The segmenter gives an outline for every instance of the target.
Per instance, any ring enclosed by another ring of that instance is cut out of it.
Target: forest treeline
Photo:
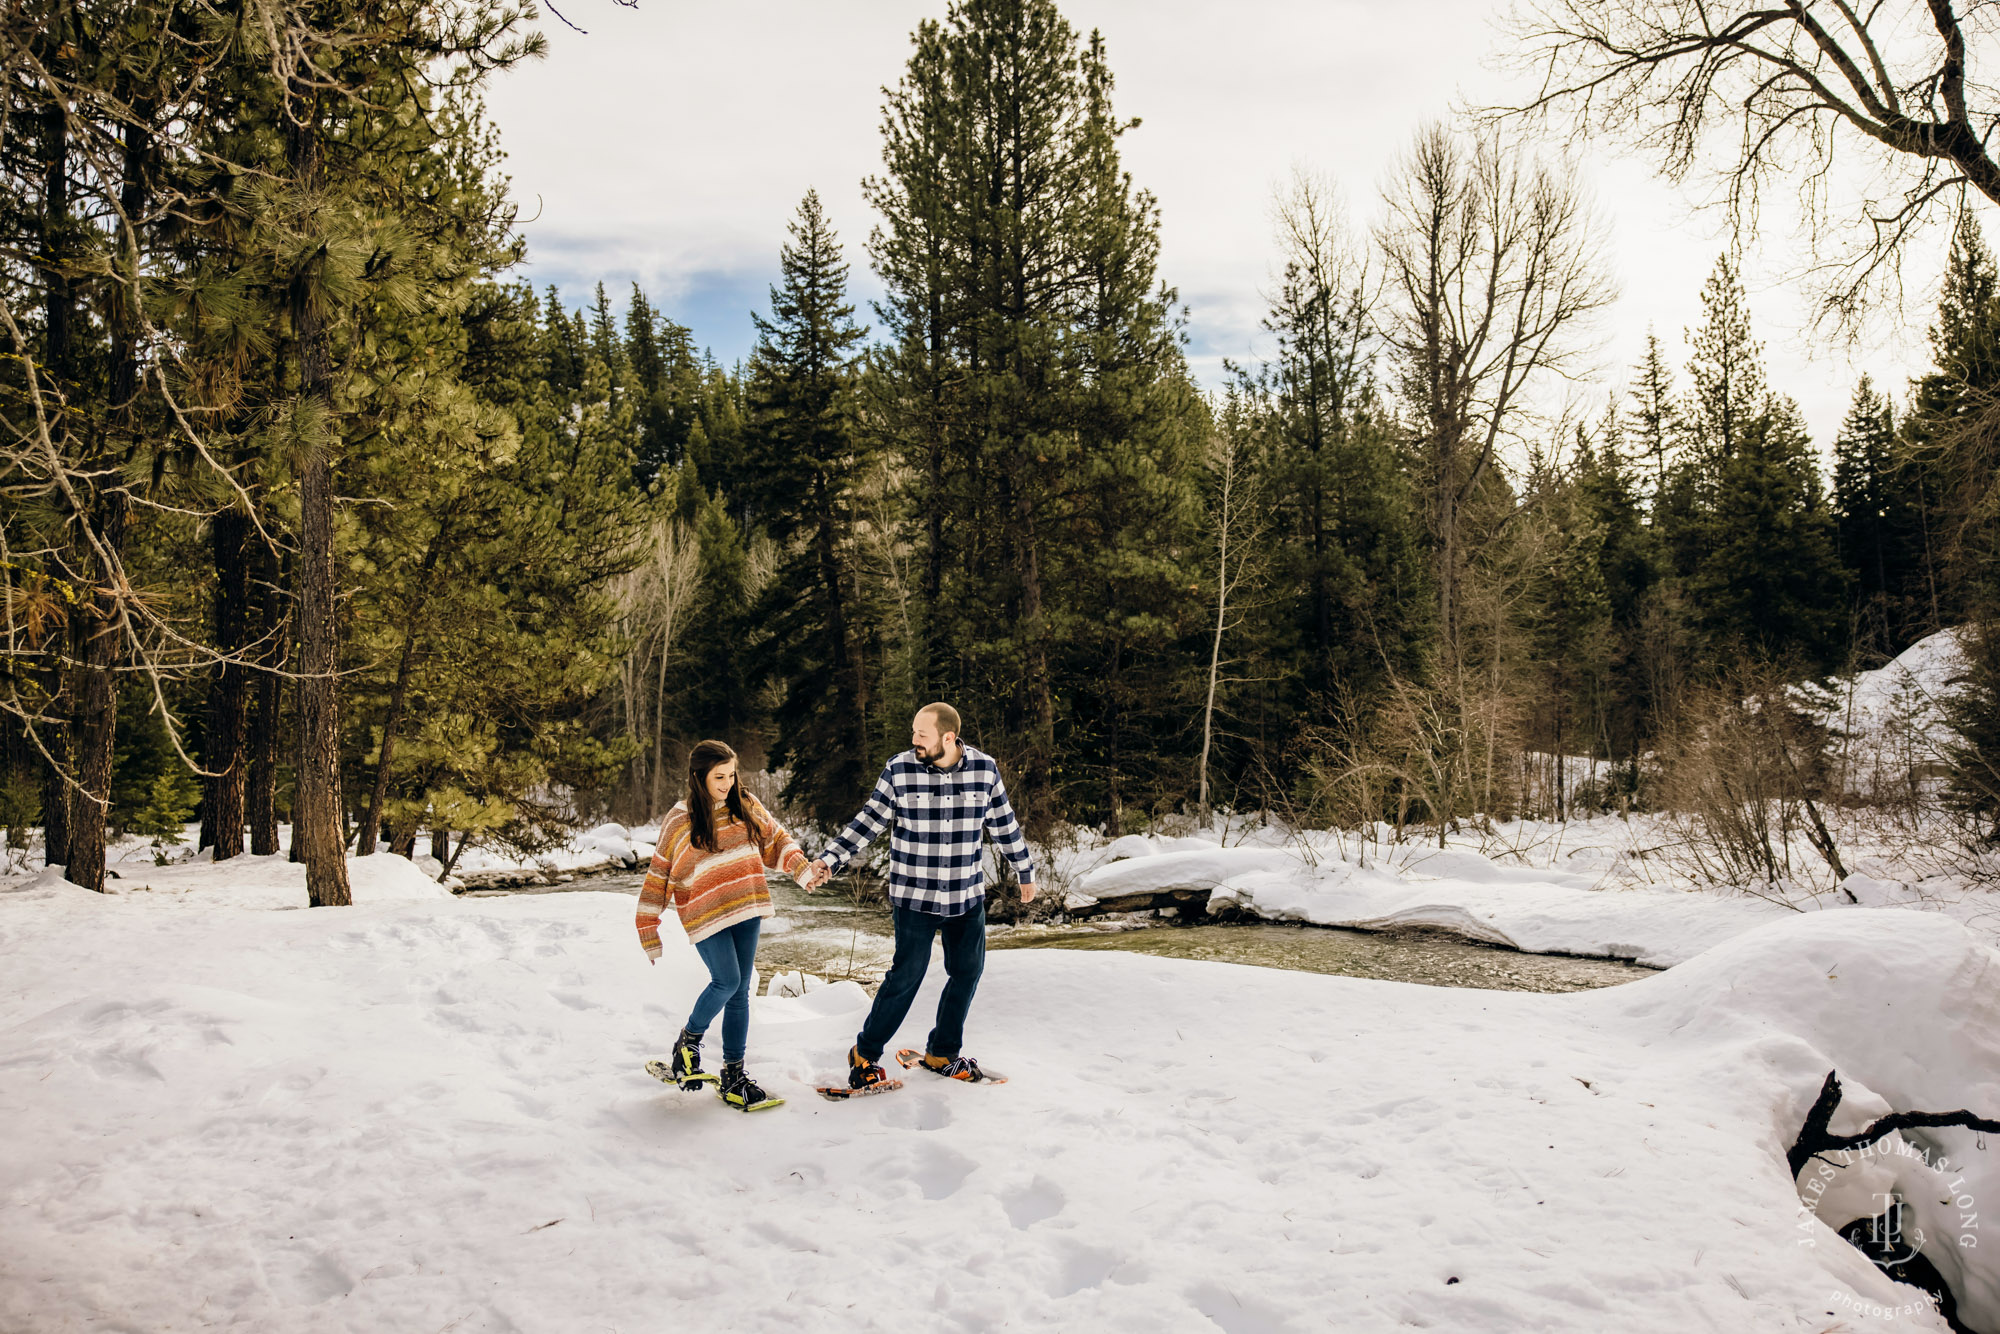
[[[1577,390],[1613,293],[1593,212],[1567,163],[1495,130],[1427,126],[1413,140],[1363,231],[1328,184],[1301,176],[1280,193],[1268,360],[1205,392],[1185,362],[1185,314],[1160,268],[1160,209],[1123,167],[1108,51],[1043,0],[963,0],[917,29],[907,69],[882,109],[883,161],[848,241],[805,189],[748,363],[723,367],[638,287],[572,304],[512,276],[525,254],[481,83],[541,49],[519,9],[489,4],[42,0],[9,19],[0,285],[7,641],[1,816],[18,844],[37,821],[73,881],[102,885],[106,829],[170,836],[195,817],[216,857],[276,850],[287,819],[316,903],[346,901],[344,852],[432,850],[447,867],[471,838],[541,848],[584,821],[656,817],[679,796],[686,746],[711,735],[787,775],[786,801],[823,823],[849,815],[925,700],[948,698],[1002,765],[1031,834],[1077,822],[1126,832],[1168,813],[1263,809],[1306,821],[1427,823],[1671,801],[1639,757],[1677,754],[1718,723],[1717,700],[1780,699],[1784,684],[1879,663],[1941,627],[1974,625],[1955,791],[1979,820],[2000,814],[2000,652],[1990,634],[2000,579],[1985,428],[2000,381],[2000,278],[1971,214],[1958,224],[1931,336],[1933,368],[1907,388],[1861,380],[1824,472],[1796,405],[1768,380],[1733,256],[1719,257],[1681,360],[1656,336],[1620,391]],[[1557,755],[1612,760],[1611,779],[1578,784]],[[883,295],[858,310],[849,265],[866,257]]]

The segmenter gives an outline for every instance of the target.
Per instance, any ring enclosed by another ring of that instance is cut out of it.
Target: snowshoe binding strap
[[[861,1057],[857,1047],[850,1049],[848,1056],[848,1086],[854,1089],[862,1089],[887,1082],[889,1077],[880,1065]]]
[[[747,1112],[781,1105],[785,1099],[773,1097],[746,1074],[740,1062],[731,1062],[724,1065],[718,1095],[729,1105]]]
[[[703,1084],[716,1082],[717,1076],[701,1069],[700,1046],[703,1036],[684,1029],[677,1035],[672,1052],[670,1071],[670,1079],[684,1089],[693,1089]]]
[[[975,1059],[963,1056],[942,1057],[909,1049],[898,1051],[896,1058],[904,1068],[919,1068],[936,1075],[966,1082],[1007,1083],[1005,1076],[982,1069]]]

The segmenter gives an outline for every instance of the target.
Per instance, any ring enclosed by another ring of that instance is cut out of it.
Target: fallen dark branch
[[[1861,1131],[1850,1135],[1833,1135],[1827,1128],[1842,1099],[1842,1089],[1836,1072],[1830,1071],[1814,1104],[1808,1113],[1797,1140],[1788,1153],[1788,1163],[1795,1178],[1811,1159],[1823,1152],[1862,1148],[1898,1131],[1906,1129],[1956,1127],[2000,1134],[2000,1121],[1975,1115],[1964,1109],[1947,1112],[1898,1112],[1879,1118]]]
[[[1197,916],[1203,914],[1211,890],[1205,889],[1139,890],[1119,894],[1110,894],[1091,903],[1067,909],[1069,915],[1073,920],[1109,914],[1154,910],[1171,907]]]

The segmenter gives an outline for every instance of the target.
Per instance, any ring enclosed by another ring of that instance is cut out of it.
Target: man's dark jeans
[[[947,917],[892,905],[895,939],[893,963],[882,983],[856,1043],[861,1057],[876,1062],[904,1020],[926,974],[934,935],[942,937],[944,961],[948,979],[939,1002],[936,1023],[927,1040],[927,1053],[951,1058],[960,1054],[964,1022],[982,973],[985,954],[985,916],[983,899],[963,915]]]

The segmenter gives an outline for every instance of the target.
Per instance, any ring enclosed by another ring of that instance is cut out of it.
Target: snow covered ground
[[[1207,890],[1210,909],[1229,907],[1266,919],[1375,930],[1426,926],[1533,952],[1626,958],[1657,967],[1671,966],[1752,927],[1800,914],[1855,907],[1920,908],[1955,918],[1991,941],[2000,941],[2000,894],[1951,874],[1920,876],[1887,855],[1856,857],[1857,871],[1821,892],[1794,885],[1786,897],[1690,883],[1649,864],[1644,849],[1670,835],[1656,817],[1603,817],[1560,824],[1526,821],[1465,828],[1440,848],[1433,842],[1391,842],[1385,825],[1374,839],[1327,831],[1292,832],[1276,826],[1214,827],[1193,836],[1130,835],[1111,841],[1081,836],[1072,849],[1051,856],[1053,878],[1074,905],[1139,891]]]
[[[11,881],[0,900],[0,1330],[440,1330],[872,1329],[1374,1330],[1943,1330],[1943,1323],[1836,1237],[1872,1166],[1806,1212],[1783,1158],[1824,1075],[1837,1067],[1851,1094],[1836,1130],[1886,1109],[2000,1108],[2000,956],[1945,914],[1863,910],[1773,916],[1670,971],[1623,987],[1566,995],[1473,992],[1093,951],[996,951],[974,1010],[969,1049],[1014,1079],[1000,1088],[927,1082],[857,1104],[824,1104],[806,1086],[835,1072],[866,1001],[851,984],[757,1002],[751,1068],[790,1105],[749,1117],[645,1077],[705,976],[691,948],[670,928],[663,965],[649,968],[633,934],[629,896],[589,893],[482,899],[416,898],[289,912],[279,863],[261,896],[208,866],[140,892],[98,897],[38,876]],[[2000,1329],[1993,1244],[1966,1250],[1950,1193],[2000,1200],[2000,1174],[1965,1132],[1940,1131],[1931,1145],[1967,1163],[1955,1187],[1904,1158],[1892,1167],[1975,1328]],[[935,974],[901,1037],[920,1044],[937,991]]]
[[[1075,904],[1146,890],[1207,890],[1210,906],[1264,918],[1370,929],[1424,925],[1530,951],[1623,957],[1658,966],[1673,965],[1752,927],[1803,913],[1855,907],[1915,908],[1953,917],[1991,942],[2000,942],[2000,864],[1978,865],[1957,847],[1957,832],[1916,805],[1830,806],[1823,808],[1849,874],[1837,881],[1798,824],[1781,860],[1795,872],[1778,886],[1715,886],[1684,849],[1691,830],[1669,814],[1647,813],[1550,821],[1467,822],[1437,845],[1434,832],[1414,831],[1401,843],[1386,824],[1362,831],[1289,830],[1262,820],[1227,820],[1175,836],[1134,835],[1112,840],[1073,830],[1066,847],[1048,854],[1052,881]],[[1835,769],[1845,792],[1873,798],[1908,796],[1911,783],[1931,783],[1948,737],[1940,707],[1963,660],[1955,631],[1924,638],[1885,666],[1837,681],[1832,689],[1802,688],[1799,701],[1836,732]],[[1592,761],[1566,757],[1570,784],[1603,776]]]
[[[547,881],[614,868],[644,867],[650,859],[659,835],[659,825],[629,827],[607,822],[576,834],[564,845],[530,858],[496,847],[468,846],[453,869],[456,884],[472,887]],[[423,855],[417,861],[434,875],[442,868],[435,859]]]
[[[1952,734],[1944,720],[1943,706],[1953,688],[1953,677],[1965,667],[1959,632],[1949,628],[1918,641],[1884,666],[1836,680],[1831,691],[1801,687],[1799,695],[1839,737],[1835,749],[1840,780],[1847,791],[1868,796],[1905,785],[1912,771],[1938,763]]]

